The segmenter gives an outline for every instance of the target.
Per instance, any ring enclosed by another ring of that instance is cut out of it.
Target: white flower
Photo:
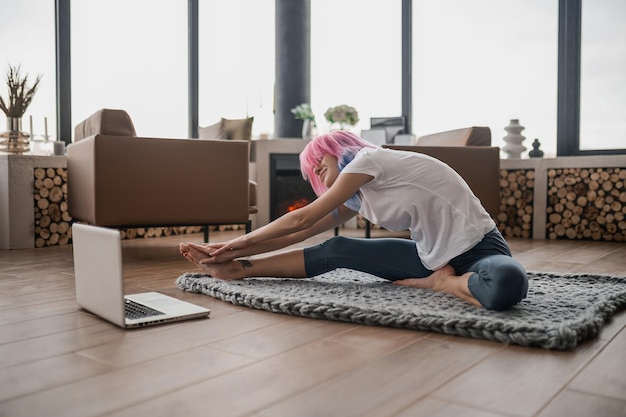
[[[359,121],[358,112],[354,107],[346,105],[340,105],[328,109],[324,115],[327,120],[331,123],[338,123],[342,125],[349,125],[354,126]]]

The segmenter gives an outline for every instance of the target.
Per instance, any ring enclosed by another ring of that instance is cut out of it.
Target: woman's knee
[[[483,259],[477,262],[471,269],[474,273],[470,278],[468,284],[471,293],[485,308],[495,310],[505,310],[518,303],[527,296],[528,282],[527,274],[523,267],[511,257],[503,255],[495,255]]]
[[[336,256],[340,253],[345,250],[348,242],[348,238],[341,236],[335,236],[317,245],[310,247],[304,249],[305,269],[308,276],[311,276],[327,272],[336,268],[337,266],[334,261]]]
[[[326,248],[326,250],[333,251],[339,250],[347,245],[348,243],[351,239],[347,237],[343,236],[335,236],[331,238],[322,243],[322,246]]]

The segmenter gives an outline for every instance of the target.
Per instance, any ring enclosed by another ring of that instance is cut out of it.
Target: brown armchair
[[[76,142],[67,147],[68,183],[68,210],[73,219],[95,225],[109,227],[139,227],[204,225],[204,240],[208,241],[208,225],[246,224],[246,232],[250,230],[250,214],[256,212],[255,185],[249,181],[249,141],[146,138],[134,137],[134,128],[126,112],[119,110],[102,110],[76,127]]]

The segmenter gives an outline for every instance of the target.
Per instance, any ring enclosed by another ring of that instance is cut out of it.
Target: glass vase
[[[20,154],[29,151],[29,134],[21,131],[22,127],[22,119],[19,117],[7,117],[7,131],[0,134],[0,152]]]
[[[302,138],[306,140],[310,140],[314,138],[316,135],[316,125],[314,120],[305,119],[303,121],[302,134]]]

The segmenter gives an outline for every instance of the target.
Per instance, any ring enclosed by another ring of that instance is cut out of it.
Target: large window
[[[0,72],[1,76],[0,85],[0,93],[5,101],[8,97],[5,79],[8,66],[19,66],[22,76],[28,74],[31,85],[39,74],[42,78],[38,90],[24,116],[22,128],[26,133],[30,131],[30,118],[33,118],[33,132],[35,136],[44,136],[44,121],[47,117],[49,135],[54,136],[56,132],[56,126],[55,81],[56,77],[55,66],[55,47],[54,2],[47,0],[1,0],[0,5],[0,14],[1,18],[0,29]],[[0,112],[0,119],[2,123],[0,131],[4,131],[4,113]]]
[[[71,1],[72,104],[72,125],[76,124],[96,111],[103,108],[127,110],[133,122],[139,136],[184,138],[188,136],[187,15],[187,3],[175,0],[89,0],[91,1]]]
[[[329,107],[345,104],[355,107],[359,113],[360,122],[354,127],[355,134],[370,127],[370,117],[401,116],[401,2],[380,0],[364,2],[360,0],[313,0],[311,6],[311,102],[320,132],[327,131],[329,127],[323,115]]]
[[[218,122],[220,118],[237,119],[248,117],[254,117],[252,137],[273,133],[274,61],[274,0],[214,0],[199,2],[199,126],[206,126]]]
[[[581,81],[580,138],[580,149],[585,150],[626,148],[626,24],[626,3],[622,0],[587,0],[582,3]]]
[[[506,134],[505,128],[511,119],[518,119],[525,129],[522,133],[527,138],[523,144],[530,150],[532,141],[538,137],[547,156],[556,155],[558,1],[528,0],[515,2],[496,0],[413,0],[413,133],[420,135],[470,126],[490,126],[492,133],[492,145],[502,147],[506,144],[501,140]]]

